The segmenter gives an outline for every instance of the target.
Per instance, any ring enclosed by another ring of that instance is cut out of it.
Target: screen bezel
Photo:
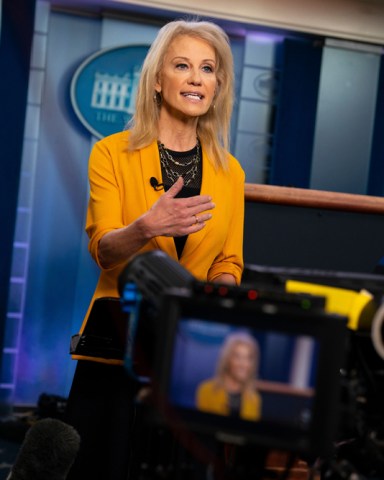
[[[228,298],[209,298],[203,295],[189,295],[174,292],[164,296],[160,312],[157,350],[153,383],[159,400],[160,421],[179,427],[212,435],[220,440],[242,444],[257,444],[272,448],[294,451],[307,454],[323,455],[329,451],[336,432],[339,401],[339,371],[342,365],[346,332],[346,318],[328,314],[318,309],[304,309],[297,305],[280,305],[265,298],[261,301],[247,301]],[[316,381],[311,424],[307,431],[263,421],[253,423],[205,413],[169,404],[167,397],[171,374],[171,366],[178,323],[183,318],[200,318],[204,320],[264,331],[278,332],[293,335],[313,337],[318,343],[319,349]]]

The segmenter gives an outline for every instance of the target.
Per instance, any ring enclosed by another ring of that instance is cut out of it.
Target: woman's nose
[[[194,85],[200,85],[201,83],[201,73],[199,69],[194,69],[193,67],[190,71],[189,83],[190,83]]]

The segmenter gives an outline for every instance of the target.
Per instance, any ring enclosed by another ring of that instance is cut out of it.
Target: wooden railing
[[[384,198],[380,197],[333,192],[289,187],[284,187],[254,184],[245,184],[245,200],[249,202],[268,203],[272,204],[289,205],[302,207],[367,213],[384,215]]]
[[[315,393],[314,389],[310,387],[294,387],[286,383],[272,381],[262,380],[256,380],[256,387],[258,391],[267,393],[271,393],[303,397],[307,397],[309,398],[314,397]]]

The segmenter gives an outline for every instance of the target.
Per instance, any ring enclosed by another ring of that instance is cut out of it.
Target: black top
[[[193,179],[189,180],[188,185],[183,187],[181,191],[177,194],[176,198],[188,198],[194,196],[199,195],[201,190],[202,174],[202,156],[201,147],[196,145],[193,149],[183,152],[175,151],[167,149],[164,146],[160,146],[159,149],[163,149],[167,153],[177,162],[171,165],[173,172],[177,172],[180,176],[188,178],[188,173],[191,169],[191,162],[197,154],[199,148],[200,156],[200,162],[198,163],[196,173]],[[179,237],[174,237],[177,253],[179,260],[182,255],[183,250],[188,237],[187,235]],[[164,190],[166,191],[175,183],[168,177],[166,169],[162,161],[161,165],[162,177],[162,182],[164,185]]]
[[[229,415],[232,416],[238,417],[240,416],[240,412],[242,399],[242,394],[240,393],[228,393],[229,411]]]

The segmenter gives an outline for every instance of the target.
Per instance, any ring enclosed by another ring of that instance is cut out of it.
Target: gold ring
[[[199,220],[196,214],[194,216],[195,220],[195,224],[199,223]]]

